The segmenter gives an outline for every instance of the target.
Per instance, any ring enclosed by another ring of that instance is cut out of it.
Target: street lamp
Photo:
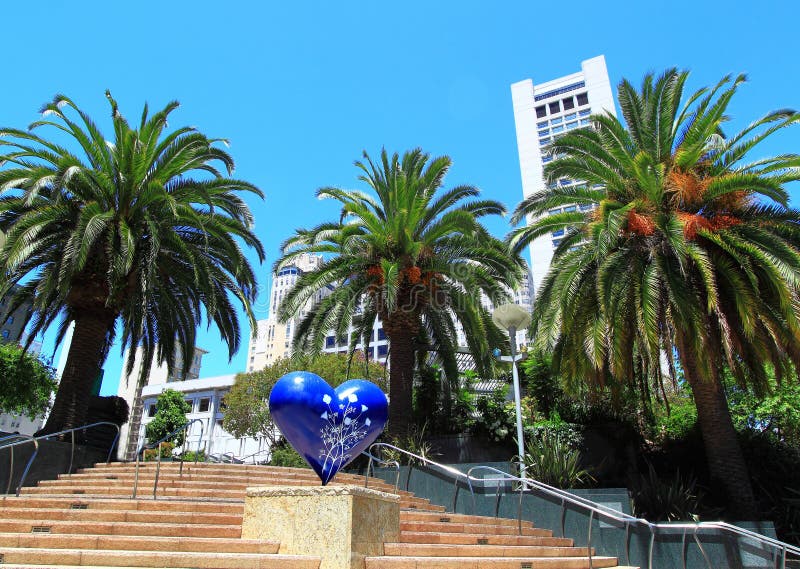
[[[517,362],[523,359],[525,354],[517,354],[516,336],[517,330],[526,328],[532,322],[530,313],[517,304],[508,303],[497,307],[492,314],[492,320],[498,326],[508,331],[511,350],[511,357],[501,357],[500,361],[510,361],[512,365],[512,372],[515,404],[518,448],[520,463],[520,476],[523,480],[526,476],[524,458],[524,449],[519,380],[517,368]]]

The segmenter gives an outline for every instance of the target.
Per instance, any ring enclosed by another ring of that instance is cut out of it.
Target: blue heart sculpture
[[[323,486],[330,482],[338,471],[354,459],[372,443],[384,429],[388,416],[388,402],[385,394],[374,383],[358,379],[346,381],[334,390],[323,378],[311,372],[298,371],[286,374],[277,381],[270,394],[269,407],[273,419],[286,439],[310,465],[320,478]]]

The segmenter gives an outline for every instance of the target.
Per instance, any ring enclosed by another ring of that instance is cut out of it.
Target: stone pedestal
[[[357,486],[260,486],[247,488],[242,531],[242,538],[280,542],[279,554],[316,555],[322,558],[320,569],[365,569],[364,557],[382,555],[384,542],[399,542],[399,496]]]

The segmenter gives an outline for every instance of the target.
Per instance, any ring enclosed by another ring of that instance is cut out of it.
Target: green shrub
[[[473,433],[494,442],[507,442],[512,441],[516,432],[516,425],[514,403],[507,401],[508,386],[502,386],[487,396],[480,396],[476,398],[477,417],[473,426]]]
[[[679,441],[689,436],[696,427],[697,423],[697,414],[696,407],[691,397],[676,397],[671,403],[669,416],[665,414],[657,419],[655,429],[657,438],[662,441]]]
[[[272,451],[269,463],[270,466],[305,468],[310,468],[307,462],[290,446],[287,444],[280,446],[276,446]]]
[[[24,415],[32,419],[48,410],[51,397],[57,386],[54,376],[54,370],[49,366],[30,353],[24,352],[22,348],[15,344],[7,343],[0,343],[0,412]]]
[[[581,467],[581,458],[580,451],[558,436],[552,433],[543,432],[540,436],[529,439],[525,447],[524,463],[527,477],[558,488],[575,488],[585,486],[594,481],[589,471]]]
[[[648,471],[639,475],[630,486],[632,497],[634,514],[653,522],[660,521],[698,521],[701,510],[702,494],[697,485],[697,481],[692,475],[682,476],[679,471],[672,479],[660,478],[652,464],[647,463]]]
[[[162,459],[168,458],[172,458],[172,454],[175,447],[174,443],[168,442],[163,442],[160,446],[160,454]],[[145,449],[142,456],[145,461],[153,461],[157,459],[159,454],[159,448]]]
[[[157,397],[155,417],[146,425],[145,434],[148,442],[153,443],[162,439],[183,425],[187,422],[186,414],[192,409],[184,399],[184,395],[176,390],[166,389]],[[173,435],[169,441],[181,446],[185,439],[185,431],[181,431]]]
[[[194,462],[196,458],[197,462],[203,462],[206,460],[206,456],[205,451],[201,449],[200,451],[192,450],[185,451],[181,456],[181,459],[186,462]]]

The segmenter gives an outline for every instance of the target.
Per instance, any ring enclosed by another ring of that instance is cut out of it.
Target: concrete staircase
[[[204,464],[185,464],[181,477],[176,463],[162,463],[158,486],[158,500],[151,498],[156,465],[144,462],[140,469],[138,499],[131,499],[134,480],[134,464],[118,463],[97,466],[25,489],[20,497],[0,496],[0,565],[19,567],[70,567],[74,566],[251,569],[319,569],[320,557],[278,554],[280,544],[240,538],[246,487],[260,485],[319,485],[319,481],[310,470],[259,466]],[[475,569],[589,569],[588,548],[574,547],[572,540],[553,537],[551,532],[524,521],[521,534],[516,520],[446,513],[444,508],[401,490],[400,543],[386,543],[383,556],[366,558],[366,569],[426,569],[430,568]],[[592,568],[617,567],[616,558],[592,556]],[[364,478],[340,473],[334,484],[364,484]],[[370,487],[394,493],[393,485],[370,479]]]

